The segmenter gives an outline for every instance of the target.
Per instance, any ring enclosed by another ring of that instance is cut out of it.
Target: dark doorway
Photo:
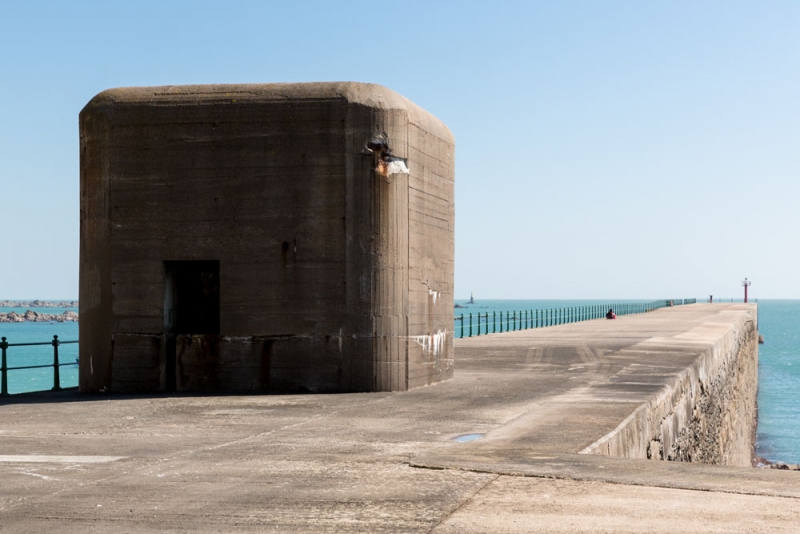
[[[220,334],[219,261],[165,261],[164,326],[166,337],[166,351],[165,386],[167,391],[175,391],[177,371],[176,339],[180,335],[216,335]]]

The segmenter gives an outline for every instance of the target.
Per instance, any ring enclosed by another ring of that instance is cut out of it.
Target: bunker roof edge
[[[155,105],[165,105],[192,97],[199,103],[204,101],[217,102],[222,98],[229,98],[233,101],[247,101],[251,102],[283,100],[326,99],[342,98],[350,103],[378,109],[396,109],[406,111],[411,122],[426,125],[428,130],[440,131],[449,142],[454,143],[454,136],[447,126],[434,115],[398,93],[378,84],[355,82],[306,82],[305,83],[217,84],[149,86],[112,88],[102,91],[92,98],[80,112],[81,116],[94,112],[102,113],[112,107],[118,105],[149,103]]]

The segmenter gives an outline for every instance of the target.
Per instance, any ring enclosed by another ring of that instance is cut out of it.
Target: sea
[[[765,343],[759,346],[759,371],[757,455],[771,462],[800,463],[800,353],[800,300],[762,300],[758,300],[759,332],[764,338]],[[46,368],[8,371],[8,388],[10,394],[48,390],[53,387],[53,348],[51,342],[55,334],[62,341],[78,341],[79,323],[26,323],[0,323],[0,336],[6,337],[8,343],[47,343],[39,346],[9,347],[7,357],[9,367],[50,365]],[[469,314],[473,313],[473,328],[477,328],[479,315],[488,313],[490,318],[509,312],[524,317],[525,310],[549,310],[594,306],[602,310],[611,307],[618,311],[631,304],[652,301],[630,300],[492,300],[480,299],[471,304],[466,300],[457,298],[454,312],[456,336],[460,335],[461,313],[468,319]],[[60,367],[61,387],[76,387],[78,380],[77,364],[78,344],[59,345],[59,362],[68,364]],[[33,308],[36,312],[53,314],[76,308]],[[24,312],[26,308],[0,308],[0,312]],[[732,299],[722,299],[717,302],[742,302]]]
[[[0,323],[0,337],[5,337],[8,344],[29,343],[43,343],[43,345],[27,346],[10,346],[7,350],[7,367],[16,367],[46,365],[50,367],[9,371],[7,375],[8,390],[10,394],[49,390],[54,387],[54,375],[53,371],[54,355],[52,343],[54,334],[58,336],[59,341],[77,341],[79,333],[79,322],[22,322],[20,323]],[[59,366],[60,387],[78,387],[78,343],[68,343],[58,346],[59,363],[68,364]],[[27,307],[0,307],[0,313],[16,312],[22,314],[28,309],[45,314],[60,314],[69,310],[78,312],[77,308]]]

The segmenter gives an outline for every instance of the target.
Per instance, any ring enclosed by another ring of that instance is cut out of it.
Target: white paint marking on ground
[[[21,474],[40,478],[44,480],[58,480],[55,478],[27,471],[20,471]]]
[[[78,456],[38,455],[0,455],[0,463],[105,463],[115,461],[126,458],[117,456]]]

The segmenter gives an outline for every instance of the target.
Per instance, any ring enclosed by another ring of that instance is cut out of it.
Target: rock
[[[79,304],[77,300],[67,301],[45,301],[36,299],[32,301],[16,301],[8,300],[0,301],[0,307],[19,307],[28,308],[32,307],[47,308],[77,308]]]
[[[23,322],[25,321],[24,317],[16,312],[11,311],[13,312],[11,312],[7,314],[8,322]]]
[[[59,314],[49,314],[41,313],[28,309],[22,315],[16,312],[0,313],[0,323],[28,322],[79,322],[79,314],[72,310],[67,310]],[[8,304],[11,301],[3,301],[0,305]],[[42,301],[32,301],[32,303],[40,302]]]
[[[800,471],[800,464],[787,464],[780,462],[774,462],[769,467],[773,469],[786,470],[796,471]]]

